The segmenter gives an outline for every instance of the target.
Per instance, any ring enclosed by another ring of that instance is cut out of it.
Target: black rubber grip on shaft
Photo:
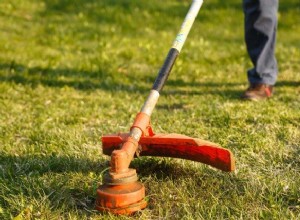
[[[177,49],[171,47],[162,67],[159,72],[157,77],[152,88],[152,89],[158,91],[159,93],[162,89],[171,71],[179,52]]]

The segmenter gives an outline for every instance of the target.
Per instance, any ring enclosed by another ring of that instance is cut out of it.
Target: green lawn
[[[101,135],[121,131],[128,132],[135,115],[140,109],[187,11],[190,1],[175,0],[0,0],[0,219],[88,219],[115,219],[119,217],[99,213],[94,210],[95,192],[107,167],[108,157],[101,154]],[[251,65],[247,55],[243,39],[243,17],[240,0],[206,0],[166,85],[152,117],[152,123],[156,132],[180,133],[218,143],[233,152],[236,158],[236,171],[230,174],[219,171],[205,165],[185,160],[147,157],[134,160],[132,166],[138,170],[140,179],[146,186],[148,208],[128,218],[160,219],[300,219],[300,26],[300,0],[280,0],[278,43],[276,52],[280,69],[280,73],[274,97],[266,102],[256,103],[239,101],[239,95],[247,86],[246,71]]]

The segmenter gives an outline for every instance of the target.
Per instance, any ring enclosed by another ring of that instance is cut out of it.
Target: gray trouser
[[[250,83],[261,83],[270,85],[274,85],[276,81],[278,72],[277,64],[275,56],[275,47],[277,26],[277,22],[278,0],[243,0],[243,6],[245,17],[245,40],[247,48],[248,53],[254,66],[252,69],[248,70],[248,79]]]

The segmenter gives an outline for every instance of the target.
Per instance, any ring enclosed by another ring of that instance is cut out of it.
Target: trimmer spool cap
[[[122,185],[111,185],[105,184],[100,186],[97,190],[96,209],[100,211],[106,211],[111,213],[118,214],[129,215],[139,210],[143,209],[147,206],[147,202],[144,200],[145,196],[145,188],[141,182],[135,181],[135,182]]]

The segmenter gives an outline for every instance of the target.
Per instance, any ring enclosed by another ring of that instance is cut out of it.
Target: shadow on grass
[[[34,88],[40,85],[59,88],[68,87],[85,91],[90,91],[98,89],[106,91],[115,92],[122,91],[120,92],[137,93],[144,94],[149,92],[151,83],[146,84],[145,82],[154,82],[154,77],[145,75],[135,75],[116,73],[110,73],[102,70],[96,71],[82,71],[74,69],[57,69],[37,67],[28,68],[24,65],[12,63],[0,64],[0,71],[4,72],[0,76],[0,81],[13,83],[30,86]],[[223,83],[215,82],[201,82],[177,80],[169,79],[167,82],[162,94],[171,95],[190,95],[197,96],[214,95],[228,99],[237,100],[243,91],[235,88],[241,86],[241,83],[233,83],[227,82]],[[296,87],[300,86],[300,82],[292,81],[278,81],[275,87],[282,87],[287,86],[292,87]],[[171,106],[158,105],[158,108],[179,109],[183,108],[185,106],[182,103]],[[125,80],[132,83],[124,83],[124,78]]]
[[[211,169],[207,165],[199,170],[199,166],[195,167],[185,164],[178,163],[178,160],[162,159],[150,157],[151,158],[142,158],[133,162],[133,167],[136,168],[141,178],[150,192],[153,187],[153,181],[155,186],[159,185],[159,182],[169,182],[172,188],[175,190],[173,195],[178,193],[174,188],[179,187],[181,191],[187,191],[187,195],[191,190],[194,193],[189,196],[199,199],[211,198],[213,196],[225,201],[231,201],[240,198],[248,198],[249,203],[258,201],[253,197],[249,198],[249,191],[258,187],[261,187],[259,183],[249,181],[245,176],[232,173],[223,172],[215,169]],[[272,198],[277,197],[284,201],[282,206],[297,213],[299,205],[299,193],[292,190],[287,192],[284,190],[277,195],[273,190],[266,190],[265,193],[271,197],[270,201],[267,195],[265,203],[272,205]],[[300,157],[299,156],[300,151],[298,149],[284,162],[290,166],[290,161]],[[293,164],[299,169],[300,162],[296,159]],[[156,203],[152,204],[151,199],[149,204],[155,207]],[[157,192],[157,189],[152,190]]]
[[[4,72],[0,76],[0,81],[14,83],[33,87],[34,88],[40,85],[59,88],[68,87],[85,91],[90,91],[98,89],[113,92],[122,91],[130,93],[139,93],[143,94],[148,93],[151,88],[152,84],[146,85],[145,82],[154,82],[154,77],[145,75],[132,75],[128,74],[126,75],[118,73],[110,73],[102,70],[96,71],[82,71],[74,69],[53,69],[49,67],[45,68],[39,67],[30,67],[12,62],[10,63],[0,64],[0,71]],[[163,94],[172,95],[196,95],[203,96],[208,94],[221,96],[230,99],[238,99],[241,91],[237,91],[229,88],[240,85],[239,83],[235,83],[191,82],[185,82],[181,80],[170,80],[166,84]],[[188,88],[187,90],[175,90],[179,87]],[[124,80],[130,82],[124,84]],[[170,87],[176,88],[171,90]],[[203,87],[208,89],[204,90],[203,91]]]
[[[200,199],[210,198],[212,195],[219,196],[226,200],[231,200],[231,196],[235,197],[238,196],[244,196],[246,193],[247,180],[239,177],[233,173],[223,172],[219,170],[212,169],[206,165],[199,169],[199,166],[194,166],[180,163],[176,160],[168,158],[157,158],[149,157],[136,160],[132,163],[132,166],[137,169],[139,176],[150,192],[152,191],[157,191],[157,189],[153,189],[153,184],[157,187],[161,181],[162,182],[170,183],[170,187],[174,189],[174,194],[177,194],[176,189],[178,186],[182,192],[186,191],[187,195],[192,190],[195,194],[190,196]],[[150,198],[150,207],[152,202]],[[156,203],[151,205],[156,206]],[[227,194],[223,192],[228,192]]]
[[[6,155],[0,155],[0,160],[2,165],[6,168],[2,170],[2,177],[16,177],[22,175],[34,174],[41,175],[48,172],[56,173],[71,172],[79,172],[83,173],[94,172],[99,172],[108,165],[105,159],[101,158],[97,161],[92,161],[88,159],[71,156],[58,156],[53,154],[51,155],[45,155],[41,156],[33,155],[20,156]]]
[[[287,81],[281,80],[277,82],[275,86],[276,87],[282,87],[286,86],[291,87],[296,87],[300,86],[300,80],[299,82],[295,81]]]
[[[103,70],[95,71],[82,71],[74,69],[63,69],[57,68],[57,69],[37,67],[30,68],[20,64],[16,64],[12,62],[13,63],[7,64],[0,64],[0,71],[7,72],[7,74],[0,75],[0,81],[16,83],[17,84],[28,85],[34,88],[40,84],[44,86],[51,87],[56,87],[60,88],[65,87],[69,87],[80,90],[93,90],[98,89],[110,91],[114,91],[141,92],[145,92],[149,90],[142,86],[134,84],[134,86],[122,83],[122,78],[126,77],[130,81],[136,80],[136,76],[126,75],[126,76],[116,73],[115,74],[109,73]]]
[[[2,154],[0,157],[0,185],[3,187],[1,193],[4,196],[0,196],[0,205],[3,207],[10,207],[10,203],[15,199],[25,199],[26,201],[39,202],[44,204],[35,204],[38,206],[43,206],[50,203],[50,207],[53,209],[61,210],[61,207],[66,207],[66,209],[78,209],[88,214],[94,209],[95,197],[95,193],[102,174],[107,169],[107,160],[101,157],[97,160],[92,161],[86,158],[78,158],[74,156],[68,156],[46,155],[42,156],[32,155],[15,156]],[[12,215],[15,216],[19,214],[20,210],[16,210]]]
[[[192,90],[174,90],[165,90],[164,93],[169,94],[174,94],[193,95],[197,95],[201,96],[210,95],[215,95],[223,97],[230,99],[239,99],[240,96],[242,91],[234,89],[234,88],[242,85],[244,84],[239,83],[223,82],[225,83],[215,82],[197,82],[191,81],[185,82],[182,80],[171,80],[171,79],[167,82],[167,86],[168,85],[176,87],[180,87],[193,88]]]
[[[208,165],[204,165],[203,169],[199,170],[199,166],[195,167],[187,166],[177,162],[183,159],[177,159],[157,157],[142,157],[144,158],[137,159],[132,162],[132,167],[136,168],[138,173],[141,178],[145,178],[150,176],[154,177],[159,180],[165,181],[167,180],[171,180],[175,182],[181,179],[192,178],[196,180],[201,180],[196,183],[201,185],[201,182],[208,178],[223,177],[228,177],[234,181],[235,180],[239,181],[236,176],[229,173],[220,171],[220,170],[208,168]]]

